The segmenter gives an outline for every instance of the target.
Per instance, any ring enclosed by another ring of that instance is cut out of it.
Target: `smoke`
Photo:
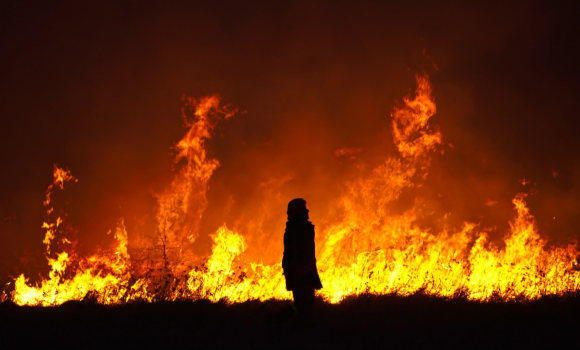
[[[393,141],[390,114],[395,102],[413,90],[415,73],[430,72],[438,112],[431,121],[440,128],[444,144],[433,158],[423,186],[404,189],[391,210],[402,212],[415,206],[424,210],[422,225],[438,233],[443,226],[460,227],[466,219],[496,229],[489,234],[496,240],[504,236],[513,213],[511,201],[517,192],[534,192],[527,200],[542,235],[564,240],[577,237],[580,164],[576,156],[580,137],[574,90],[579,50],[571,50],[578,32],[569,25],[573,18],[568,10],[543,9],[529,3],[476,6],[423,4],[394,6],[365,3],[353,6],[322,2],[316,4],[266,5],[257,10],[235,5],[128,9],[120,5],[33,8],[17,4],[3,12],[1,41],[9,54],[2,58],[3,125],[0,140],[2,165],[0,196],[0,260],[13,267],[26,250],[42,249],[43,198],[54,163],[67,167],[80,181],[66,191],[68,219],[77,228],[81,251],[114,243],[106,234],[124,216],[129,238],[155,234],[156,198],[174,178],[171,148],[185,133],[180,116],[181,96],[206,96],[219,93],[223,101],[238,108],[242,113],[217,125],[214,138],[207,142],[210,155],[221,163],[208,182],[207,202],[195,247],[197,255],[210,252],[212,234],[224,223],[248,238],[248,255],[272,264],[280,252],[286,202],[295,197],[306,198],[316,227],[330,225],[333,207],[346,182],[398,153]],[[336,157],[339,149],[360,149],[348,157]],[[524,177],[533,183],[525,187],[518,181]]]

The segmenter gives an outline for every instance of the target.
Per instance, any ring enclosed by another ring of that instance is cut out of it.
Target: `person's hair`
[[[306,201],[301,198],[297,198],[292,200],[288,203],[288,207],[287,212],[288,218],[291,218],[297,216],[305,216],[307,219],[308,217],[306,205]]]

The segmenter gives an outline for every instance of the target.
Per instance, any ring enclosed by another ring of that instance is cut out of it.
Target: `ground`
[[[463,299],[447,300],[418,294],[410,297],[364,295],[347,299],[339,304],[328,304],[318,299],[313,316],[305,319],[296,316],[289,301],[255,301],[232,305],[205,301],[187,302],[139,303],[117,306],[106,306],[81,302],[70,302],[58,307],[19,307],[7,301],[0,305],[0,349],[29,348],[128,349],[249,348],[287,349],[300,348],[332,349],[339,348],[429,348],[492,349],[580,347],[579,328],[580,297],[545,298],[535,302],[489,303],[474,303]]]

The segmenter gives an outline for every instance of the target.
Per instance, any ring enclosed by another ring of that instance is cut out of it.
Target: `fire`
[[[436,113],[436,106],[434,100],[431,95],[431,87],[427,76],[417,76],[417,86],[415,99],[411,100],[408,96],[403,99],[404,105],[394,110],[393,117],[393,133],[394,141],[402,157],[406,158],[424,155],[429,151],[433,150],[435,146],[441,143],[442,139],[442,135],[438,132],[431,132],[428,123],[429,119]]]
[[[261,264],[244,264],[236,263],[246,248],[246,243],[242,236],[230,230],[224,224],[213,236],[214,243],[212,254],[207,262],[205,271],[193,270],[189,273],[188,288],[196,297],[216,301],[224,299],[234,302],[239,302],[254,299],[259,299],[263,300],[287,295],[280,266],[265,266]],[[245,268],[240,267],[245,265]]]
[[[481,235],[472,249],[470,254],[471,272],[469,283],[470,298],[488,300],[494,292],[501,296],[506,295],[514,298],[519,296],[529,299],[534,299],[542,295],[560,294],[565,291],[576,291],[580,286],[577,272],[569,270],[575,266],[574,258],[579,254],[576,245],[569,245],[555,248],[551,250],[545,250],[546,242],[540,238],[533,217],[526,206],[525,199],[526,194],[519,194],[513,201],[517,215],[510,224],[511,232],[505,239],[505,249],[500,250],[494,247],[487,250],[483,248],[483,244],[487,239],[486,235]]]
[[[70,173],[70,171],[59,168],[55,164],[53,174],[54,180],[52,184],[47,188],[46,195],[46,200],[42,203],[46,207],[50,206],[51,200],[51,196],[53,189],[57,188],[64,189],[64,183],[72,180],[77,181]],[[43,222],[42,228],[46,229],[45,237],[43,242],[46,246],[47,253],[50,253],[50,246],[52,241],[55,237],[56,232],[63,221],[59,215],[53,223],[47,222]],[[54,208],[50,207],[45,214],[49,217],[53,212]]]
[[[199,233],[199,223],[207,205],[206,193],[208,189],[208,182],[214,172],[220,165],[218,160],[208,157],[205,143],[212,135],[212,131],[220,120],[232,117],[236,111],[221,105],[218,96],[210,96],[199,100],[184,97],[185,106],[182,110],[182,116],[185,126],[189,128],[188,132],[175,146],[176,155],[173,163],[185,162],[184,166],[179,170],[171,184],[163,193],[157,196],[158,203],[157,220],[157,234],[163,251],[162,256],[164,268],[172,267],[174,273],[180,275],[186,273],[186,266],[190,261],[191,257],[186,249],[187,243],[193,243]]]
[[[446,298],[464,296],[471,300],[533,300],[545,295],[559,295],[580,290],[580,275],[576,260],[579,253],[576,244],[548,248],[526,204],[526,194],[518,194],[513,200],[515,214],[502,245],[489,241],[489,232],[475,223],[465,222],[458,232],[433,232],[418,225],[420,212],[414,208],[395,215],[388,206],[398,199],[404,189],[419,186],[428,175],[431,154],[443,144],[443,135],[428,122],[437,111],[428,76],[416,76],[417,86],[414,96],[406,96],[392,113],[393,140],[400,155],[388,157],[379,165],[361,170],[358,176],[345,183],[343,191],[329,208],[332,218],[316,229],[318,266],[324,287],[318,294],[328,302],[337,303],[347,296],[365,293],[410,295],[419,291]],[[175,146],[175,177],[165,190],[157,196],[156,239],[148,245],[130,244],[130,237],[121,219],[114,233],[116,244],[112,248],[87,257],[79,256],[70,249],[72,242],[62,228],[67,216],[57,215],[51,206],[51,194],[75,179],[68,170],[54,167],[54,180],[46,192],[47,219],[44,224],[46,256],[51,269],[48,276],[36,285],[29,285],[24,274],[16,278],[10,298],[20,305],[58,305],[69,300],[93,300],[105,304],[117,304],[142,300],[146,301],[192,299],[207,299],[213,301],[242,302],[247,300],[288,299],[291,294],[286,291],[280,263],[269,264],[252,260],[247,252],[251,240],[224,224],[212,235],[213,247],[209,257],[194,256],[191,249],[200,233],[200,221],[208,204],[206,195],[210,178],[220,165],[219,161],[209,156],[206,141],[212,137],[217,123],[232,117],[237,111],[221,104],[219,97],[211,96],[200,99],[186,98],[182,114],[187,133]],[[336,151],[335,156],[353,160],[362,149],[344,148]],[[246,226],[259,231],[259,226],[249,219]],[[264,220],[262,211],[257,221]],[[268,208],[268,201],[261,207]]]

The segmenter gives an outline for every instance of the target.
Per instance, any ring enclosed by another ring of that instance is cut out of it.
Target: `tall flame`
[[[178,172],[171,184],[163,193],[157,196],[158,203],[157,220],[157,231],[163,251],[164,267],[167,268],[171,265],[177,269],[172,273],[181,274],[185,273],[184,267],[189,257],[185,248],[188,242],[193,243],[199,233],[199,223],[207,205],[206,193],[208,189],[208,182],[214,172],[220,165],[218,160],[208,156],[205,142],[212,137],[212,133],[219,120],[228,119],[234,115],[236,110],[220,105],[220,100],[216,95],[197,99],[184,97],[185,105],[182,111],[182,116],[185,126],[189,128],[188,132],[175,146],[176,153],[173,164],[185,163]],[[170,264],[168,260],[173,259],[174,264]]]
[[[318,294],[326,300],[335,303],[347,296],[365,293],[409,295],[420,291],[446,298],[465,296],[471,300],[532,300],[544,295],[559,295],[580,290],[580,273],[576,261],[579,251],[575,244],[549,248],[539,234],[534,218],[527,207],[524,194],[518,194],[513,200],[515,214],[504,240],[505,248],[490,242],[486,230],[475,223],[465,222],[458,232],[433,232],[418,225],[419,212],[414,207],[401,214],[392,211],[391,207],[405,189],[415,186],[427,177],[431,153],[442,143],[443,135],[428,123],[437,110],[427,75],[416,77],[417,87],[414,97],[406,96],[392,113],[393,139],[399,153],[399,157],[388,157],[380,164],[344,184],[343,191],[332,207],[332,223],[317,227],[318,266],[324,287]],[[216,96],[199,99],[186,98],[182,115],[188,132],[175,146],[175,178],[166,190],[158,196],[157,237],[154,247],[163,251],[153,257],[161,264],[162,279],[149,273],[151,268],[132,262],[127,231],[122,220],[114,233],[116,248],[88,257],[71,256],[67,251],[51,253],[50,246],[62,221],[60,216],[53,222],[44,223],[47,252],[51,269],[49,276],[36,286],[29,286],[23,274],[17,278],[11,297],[18,305],[57,305],[69,300],[93,299],[103,304],[115,304],[138,300],[207,299],[213,301],[241,302],[248,300],[287,299],[291,294],[286,291],[280,263],[266,264],[248,259],[246,238],[223,224],[212,237],[214,243],[210,257],[196,260],[189,251],[199,233],[199,222],[207,206],[208,181],[220,163],[209,156],[206,143],[219,121],[229,119],[235,111],[221,104]],[[54,182],[48,187],[45,206],[50,205],[50,191],[75,178],[69,172],[55,167]],[[335,155],[351,158],[361,149],[341,149]],[[268,208],[267,200],[261,207]]]
[[[71,175],[70,171],[59,168],[55,163],[53,173],[53,183],[46,189],[46,198],[43,204],[46,207],[50,207],[52,191],[57,188],[64,191],[64,183],[72,180],[79,181]],[[42,227],[46,230],[43,242],[45,244],[47,253],[50,254],[51,242],[55,239],[57,230],[64,220],[59,216],[56,218],[55,222],[50,222],[50,215],[54,212],[54,207],[48,208],[46,213],[47,219],[43,222]]]

